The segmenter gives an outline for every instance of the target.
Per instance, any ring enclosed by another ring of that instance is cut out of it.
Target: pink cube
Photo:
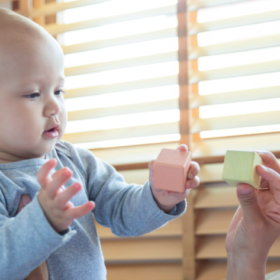
[[[186,182],[187,174],[191,161],[191,152],[168,149],[163,148],[156,160],[154,164],[154,180],[155,188],[165,190],[177,192],[185,192],[185,186]]]

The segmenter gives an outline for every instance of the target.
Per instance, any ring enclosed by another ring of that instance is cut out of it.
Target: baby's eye
[[[56,92],[55,90],[55,95],[59,96],[62,94],[60,93],[66,94],[66,92],[62,90],[57,90]]]
[[[27,98],[34,99],[40,95],[39,93],[35,93],[27,95],[26,96]]]

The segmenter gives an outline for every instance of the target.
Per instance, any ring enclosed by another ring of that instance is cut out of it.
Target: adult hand
[[[41,167],[42,168],[38,171],[37,178],[41,186],[41,188],[38,194],[38,199],[43,210],[48,220],[51,225],[58,233],[63,231],[67,229],[73,221],[75,219],[83,216],[93,210],[95,206],[94,202],[88,202],[80,206],[74,206],[70,201],[71,198],[80,191],[82,187],[80,183],[76,183],[69,187],[70,188],[65,189],[63,185],[71,178],[72,174],[71,170],[68,168],[63,168],[56,172],[51,176],[49,174],[52,169],[56,166],[56,159],[51,159]]]
[[[187,174],[187,178],[185,186],[185,192],[175,192],[157,189],[154,186],[154,169],[153,169],[155,160],[149,163],[149,180],[151,187],[152,192],[155,200],[160,209],[167,213],[171,212],[174,207],[180,202],[184,200],[188,195],[191,189],[197,187],[200,182],[199,177],[197,176],[200,170],[198,163],[192,161],[189,169]],[[183,144],[176,149],[182,151],[188,151],[188,147]]]
[[[24,279],[26,280],[48,280],[49,278],[47,264],[45,260],[43,263],[31,272],[27,278]],[[21,196],[19,204],[17,211],[17,214],[28,204],[31,202],[31,199],[29,195],[25,194]]]
[[[260,188],[266,190],[257,190],[246,184],[240,184],[237,188],[237,195],[241,206],[238,209],[233,218],[227,234],[226,243],[226,248],[228,255],[228,263],[227,280],[242,280],[248,279],[261,280],[265,279],[265,269],[268,252],[280,233],[280,167],[278,162],[274,155],[268,152],[258,152],[263,160],[263,165],[257,167],[257,172],[262,178]]]

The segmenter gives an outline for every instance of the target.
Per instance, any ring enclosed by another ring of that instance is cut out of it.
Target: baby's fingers
[[[51,159],[41,167],[37,174],[37,178],[42,188],[46,188],[47,186],[51,180],[51,176],[49,174],[51,170],[55,167],[57,163],[55,159]]]
[[[176,150],[184,151],[188,151],[188,146],[184,144],[181,144]]]
[[[58,208],[63,209],[64,209],[68,201],[77,193],[81,190],[81,186],[80,183],[76,183],[74,184],[65,190],[61,191],[55,198],[55,202]]]
[[[186,189],[190,189],[198,187],[200,183],[200,180],[198,176],[196,176],[192,179],[187,181],[186,184]]]
[[[94,209],[95,205],[96,204],[92,201],[90,201],[80,206],[69,208],[71,209],[66,210],[68,217],[72,220],[79,218],[85,215]]]
[[[193,161],[192,160],[190,167],[188,171],[187,176],[188,179],[192,179],[196,176],[197,176],[200,170],[200,167],[198,163]]]
[[[60,188],[71,178],[72,174],[71,170],[67,168],[63,168],[58,171],[52,176],[53,180],[49,183],[47,188],[46,189],[47,192],[50,198],[54,198],[58,193]],[[61,191],[60,193],[62,193]]]

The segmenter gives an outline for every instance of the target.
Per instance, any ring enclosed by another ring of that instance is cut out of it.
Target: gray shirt
[[[57,159],[57,165],[51,174],[64,167],[68,167],[73,173],[72,177],[65,185],[65,189],[78,181],[84,188],[70,200],[76,206],[81,205],[90,200],[94,201],[96,205],[93,213],[97,222],[106,227],[110,227],[114,234],[124,237],[142,235],[159,227],[183,214],[186,208],[186,202],[184,201],[178,204],[169,215],[160,210],[154,201],[148,180],[144,186],[125,183],[123,177],[111,166],[94,156],[90,151],[76,148],[68,142],[60,140],[56,145],[54,149],[46,155],[46,159],[30,159],[12,163],[0,164],[0,280],[21,280],[28,276],[30,272],[47,259],[50,280],[106,280],[106,270],[98,236],[94,222],[92,212],[72,222],[68,233],[61,235],[53,230],[46,218],[37,197],[40,186],[37,180],[37,171],[51,158]],[[18,214],[16,214],[20,198],[24,194],[29,194],[33,200]]]

